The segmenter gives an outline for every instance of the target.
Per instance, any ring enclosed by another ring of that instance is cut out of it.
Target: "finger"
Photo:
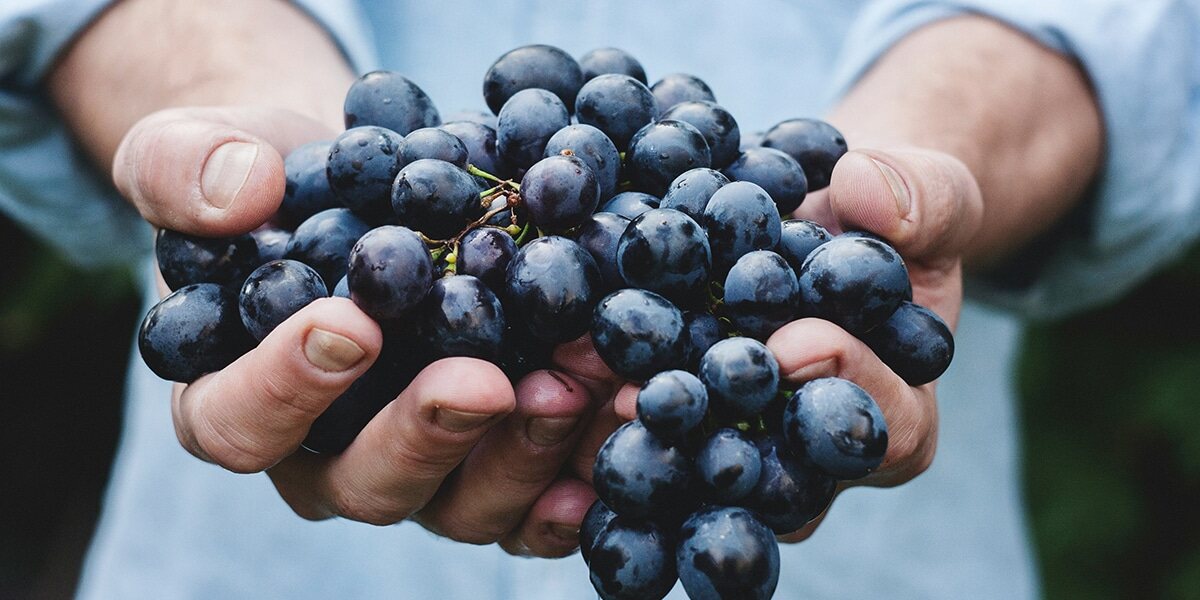
[[[156,113],[139,121],[124,137],[114,158],[113,179],[118,189],[154,225],[196,235],[227,236],[250,231],[267,220],[277,209],[283,197],[285,180],[282,156],[301,143],[334,135],[327,127],[299,114],[277,109],[204,107],[170,109]]]
[[[479,544],[493,543],[518,525],[530,507],[557,476],[563,464],[571,454],[581,429],[580,423],[591,404],[587,391],[577,382],[565,375],[548,371],[537,371],[525,377],[516,388],[516,407],[513,413],[491,430],[470,453],[456,472],[442,487],[431,502],[413,517],[431,531],[455,540]]]
[[[867,477],[852,483],[884,486],[902,483],[924,471],[932,460],[936,447],[937,415],[933,384],[912,388],[879,360],[867,346],[836,325],[820,319],[807,318],[789,323],[774,333],[766,343],[779,362],[781,378],[792,383],[801,383],[821,377],[838,377],[852,381],[864,389],[878,403],[888,428],[888,447],[879,469]]]
[[[177,386],[172,405],[176,433],[182,445],[195,455],[237,472],[258,472],[274,464],[297,449],[315,418],[371,365],[378,354],[383,339],[377,324],[346,299],[331,298],[314,301],[278,326],[258,346],[222,370],[199,379],[187,387]]]
[[[590,485],[574,478],[564,478],[554,482],[538,499],[518,528],[500,540],[500,546],[510,554],[551,558],[563,557],[573,553],[579,544],[579,534],[581,523],[596,496]]]
[[[375,416],[342,454],[322,461],[300,455],[282,462],[271,471],[278,490],[297,513],[310,519],[338,515],[354,520],[381,525],[402,521],[426,504],[446,478],[495,423],[513,411],[515,404],[513,389],[497,366],[478,359],[458,357],[440,360],[425,368],[399,396]]]
[[[552,358],[555,364],[585,386],[595,399],[608,399],[617,387],[621,385],[623,379],[613,373],[596,351],[589,335],[585,334],[577,339],[558,346],[553,351]]]

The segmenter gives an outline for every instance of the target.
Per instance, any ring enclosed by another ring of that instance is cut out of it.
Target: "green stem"
[[[468,164],[467,168],[468,172],[474,175],[497,183],[503,185],[505,182],[496,176],[480,169],[472,164]]]
[[[516,245],[520,246],[525,243],[525,241],[532,227],[531,223],[526,223],[522,229],[519,235],[515,240]]]

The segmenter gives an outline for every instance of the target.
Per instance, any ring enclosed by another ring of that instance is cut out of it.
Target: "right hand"
[[[511,551],[544,556],[564,556],[577,546],[577,527],[595,495],[584,482],[559,476],[593,410],[587,387],[568,375],[546,371],[533,372],[513,388],[497,366],[472,358],[449,358],[431,364],[337,456],[315,455],[298,449],[314,419],[375,361],[383,341],[379,326],[347,299],[331,298],[316,301],[290,317],[256,347],[221,371],[203,376],[189,385],[175,384],[172,396],[172,415],[179,442],[195,456],[238,473],[267,472],[281,496],[298,515],[308,519],[340,517],[382,525],[412,518],[435,533],[470,543],[500,542]],[[244,107],[166,109],[142,119],[125,135],[114,158],[114,184],[153,225],[201,236],[229,236],[253,230],[273,216],[284,193],[283,156],[300,144],[337,135],[331,128],[289,111]]]

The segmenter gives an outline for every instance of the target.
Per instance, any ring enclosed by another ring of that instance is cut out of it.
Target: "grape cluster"
[[[313,452],[338,453],[424,366],[441,357],[470,356],[494,362],[514,381],[532,370],[549,367],[552,346],[587,335],[613,373],[644,384],[637,398],[637,418],[613,432],[595,458],[594,485],[599,497],[581,527],[581,550],[602,598],[662,598],[679,578],[692,598],[770,598],[778,581],[779,553],[774,536],[799,529],[829,506],[838,481],[862,478],[879,466],[887,447],[887,429],[879,408],[867,393],[850,381],[824,377],[793,388],[782,383],[777,362],[763,342],[783,324],[802,317],[825,318],[857,336],[906,381],[916,386],[936,379],[949,364],[954,344],[948,328],[933,312],[914,304],[905,262],[887,242],[865,232],[833,235],[815,222],[784,218],[800,205],[808,191],[826,186],[846,142],[832,126],[814,119],[788,119],[746,143],[734,118],[702,80],[689,74],[669,74],[650,87],[642,65],[621,49],[598,49],[577,60],[556,47],[533,44],[505,53],[486,71],[482,92],[492,114],[466,111],[445,124],[430,98],[414,83],[394,72],[376,71],[357,79],[345,97],[345,131],[335,139],[301,146],[285,158],[286,192],[274,220],[252,234],[210,240],[163,229],[156,239],[157,262],[172,293],[147,313],[138,340],[148,367],[165,379],[186,382],[230,364],[306,304],[329,295],[347,297],[382,325],[385,345],[377,362],[315,421],[303,445]]]

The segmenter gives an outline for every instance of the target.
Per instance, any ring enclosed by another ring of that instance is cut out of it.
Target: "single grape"
[[[778,329],[796,318],[799,298],[799,290],[795,273],[784,259],[774,252],[762,250],[744,254],[729,271],[724,283],[724,303],[734,328],[744,335],[763,341]]]
[[[546,157],[562,154],[568,152],[585,162],[594,174],[600,187],[599,197],[601,201],[612,197],[616,190],[621,160],[618,150],[611,140],[602,132],[594,127],[584,124],[566,126],[554,134],[548,141],[544,153]]]
[[[517,249],[514,239],[506,231],[493,227],[479,227],[468,231],[462,238],[459,245],[457,260],[457,273],[465,275],[471,275],[476,277],[493,290],[502,290],[507,269]]]
[[[685,502],[693,466],[690,458],[680,449],[669,445],[649,432],[638,420],[626,423],[613,432],[598,451],[593,472],[593,484],[601,501],[619,515],[634,518],[642,518],[669,513]],[[593,562],[597,560],[594,546],[592,553]]]
[[[423,300],[431,287],[433,264],[426,246],[413,230],[400,226],[382,226],[366,233],[358,240],[349,256],[348,284],[352,300],[367,314],[379,321],[399,318]]]
[[[796,531],[822,513],[831,503],[836,490],[836,480],[792,455],[784,441],[768,436],[755,441],[760,453],[761,469],[759,479],[754,488],[742,501],[742,505],[751,510],[769,527],[777,534],[782,535]]]
[[[671,208],[681,211],[699,222],[710,199],[717,190],[729,183],[729,179],[723,174],[713,169],[707,168],[696,168],[685,172],[675,179],[670,185],[660,204],[661,208]]]
[[[813,250],[803,264],[798,278],[803,312],[831,321],[853,334],[863,334],[886,321],[910,292],[910,284],[906,268],[899,254],[887,244],[867,237],[838,237]]]
[[[485,74],[483,86],[484,99],[493,113],[499,114],[507,101],[521,91],[532,88],[539,88],[555,95],[566,107],[573,107],[578,92],[583,84],[583,75],[578,63],[569,55],[557,47],[546,45],[527,45],[507,52],[494,62]]]
[[[467,162],[484,171],[498,177],[509,177],[509,170],[500,158],[497,146],[497,135],[494,125],[487,125],[476,122],[464,120],[448,121],[439,127],[443,130],[458,138],[463,144],[467,150]],[[495,116],[487,115],[494,121]]]
[[[809,190],[816,190],[828,187],[835,164],[848,149],[844,136],[836,129],[827,123],[816,119],[789,119],[775,125],[763,135],[762,146],[781,150],[796,160],[802,167],[807,178]]]
[[[155,253],[160,272],[169,289],[176,290],[187,285],[198,283],[213,283],[229,286],[240,286],[244,279],[260,264],[260,257],[256,241],[249,233],[226,238],[205,238],[186,234],[167,229],[160,229],[155,239]]]
[[[775,248],[781,236],[781,219],[772,198],[760,187],[750,182],[733,182],[718,189],[712,196],[704,210],[702,223],[708,236],[713,258],[714,273],[724,275],[742,255],[755,250],[770,250]]]
[[[594,126],[610,138],[617,148],[625,149],[636,132],[656,120],[659,114],[654,97],[645,84],[630,76],[617,74],[605,74],[591,79],[580,89],[575,105],[575,113],[580,123]]]
[[[592,339],[596,351],[613,372],[625,378],[641,381],[661,371],[684,366],[687,356],[686,332],[681,311],[665,298],[650,291],[630,288],[617,291],[607,296],[597,304],[591,327]]]
[[[463,109],[449,115],[444,120],[444,125],[456,122],[469,122],[483,125],[495,130],[497,123],[497,118],[495,114],[489,111],[478,110],[474,109]]]
[[[686,364],[689,370],[695,372],[698,368],[701,359],[710,347],[725,337],[722,332],[720,322],[716,317],[704,311],[698,310],[684,312],[685,325],[688,330],[688,358]]]
[[[331,294],[332,297],[337,297],[350,299],[350,294],[347,276],[343,276],[338,282]]]
[[[593,257],[601,273],[604,290],[612,291],[626,286],[620,274],[617,264],[617,247],[619,240],[631,220],[621,215],[608,212],[597,212],[592,215],[576,229],[574,240]]]
[[[702,228],[686,214],[672,209],[654,209],[643,213],[631,221],[618,241],[616,259],[621,278],[629,285],[657,293],[678,305],[692,306],[705,303],[711,265],[711,254],[707,238]]]
[[[542,229],[553,232],[565,231],[581,224],[595,211],[599,198],[599,186],[594,175],[585,162],[576,156],[555,155],[543,159],[531,166],[522,179],[520,193],[531,222]]]
[[[776,250],[788,263],[795,272],[799,274],[804,261],[810,253],[822,244],[833,238],[823,226],[811,221],[800,219],[792,219],[782,222],[781,237]]]
[[[389,209],[392,184],[401,167],[399,153],[403,138],[394,131],[375,126],[365,126],[347,130],[335,138],[330,148],[326,170],[329,185],[342,205],[347,207],[371,222],[381,222],[392,215]]]
[[[689,597],[694,600],[767,600],[773,596],[779,579],[780,557],[778,546],[771,530],[746,509],[735,507],[712,507],[695,513],[685,521],[680,531],[676,555],[678,576]]]
[[[421,88],[398,73],[380,70],[367,73],[354,82],[346,95],[344,103],[345,125],[347,129],[364,126],[377,126],[391,130],[402,136],[420,127],[436,127],[440,122],[438,112],[433,103]]]
[[[395,179],[391,194],[391,208],[401,223],[435,239],[449,238],[461,232],[467,225],[484,214],[478,183],[469,173],[451,163],[434,159],[420,159],[404,167]]]
[[[901,303],[889,319],[863,336],[863,340],[885,364],[904,379],[909,385],[918,386],[934,381],[948,368],[954,354],[954,339],[948,327],[933,311],[908,301]]]
[[[294,231],[285,254],[285,258],[297,260],[313,267],[327,284],[334,284],[346,274],[350,252],[360,237],[370,230],[370,226],[345,208],[324,210],[309,218]]]
[[[664,440],[671,441],[682,441],[687,434],[700,424],[706,413],[708,404],[707,393],[703,384],[691,373],[681,370],[662,371],[650,378],[638,392],[636,404],[637,415],[642,424],[655,435]]]
[[[626,157],[626,169],[628,176],[640,190],[661,197],[675,178],[691,169],[711,166],[711,153],[702,133],[693,126],[685,122],[668,120],[651,123],[636,132],[630,142]]]
[[[591,550],[600,532],[612,521],[616,514],[601,501],[597,499],[593,503],[585,515],[580,527],[580,553],[586,564],[590,562]]]
[[[764,409],[776,395],[779,380],[778,363],[767,347],[758,341],[743,337],[734,337],[717,342],[702,357],[699,369],[699,378],[705,385],[708,392],[710,405],[718,416],[726,416],[745,419],[752,418]]]
[[[882,461],[888,445],[887,425],[879,408],[870,395],[853,382],[835,376],[809,381],[796,392],[788,402],[783,418],[783,432],[791,450],[826,473],[841,480],[859,479],[874,471]]]
[[[757,184],[765,190],[775,202],[779,213],[790,214],[800,206],[808,191],[806,176],[799,163],[783,152],[769,148],[749,148],[741,153],[734,161],[725,168],[724,172],[732,181],[747,181]]]
[[[402,167],[420,159],[438,159],[452,164],[464,170],[467,166],[469,153],[465,144],[456,136],[440,127],[434,128],[430,127],[414,130],[404,137],[400,145],[399,156],[399,165]]]
[[[658,526],[647,521],[616,516],[597,535],[591,550],[590,573],[591,582],[602,600],[659,600],[669,593],[677,580],[673,539]]]
[[[716,102],[716,98],[707,84],[699,78],[692,75],[681,73],[673,73],[665,76],[650,87],[661,113],[665,112],[678,103],[689,101],[705,101]]]
[[[326,172],[328,158],[333,141],[327,140],[305,144],[291,151],[284,160],[285,180],[285,189],[283,198],[275,218],[280,225],[289,228],[293,228],[314,214],[323,210],[342,206],[330,185]]]
[[[709,496],[715,502],[724,504],[735,503],[744,497],[755,487],[761,472],[761,458],[757,447],[734,428],[721,428],[711,434],[699,451],[695,459],[697,477]]]
[[[287,246],[292,236],[291,232],[273,227],[263,226],[250,233],[255,241],[258,252],[258,260],[260,265],[275,260],[283,259],[286,252]]]
[[[146,315],[139,330],[138,343],[140,353],[147,366],[160,378],[189,384],[204,374],[222,369],[253,347],[253,341],[246,331],[239,316],[237,295],[235,291],[213,283],[198,283],[181,287],[156,304]]]
[[[239,299],[239,310],[241,319],[246,329],[256,340],[261,341],[280,324],[293,314],[317,299],[327,297],[329,293],[328,287],[315,270],[299,261],[285,259],[269,262],[252,272],[241,288]]]
[[[660,207],[660,201],[658,197],[643,192],[627,191],[616,194],[598,208],[598,212],[605,212],[619,215],[628,219],[633,219],[645,212]]]
[[[733,162],[739,156],[740,130],[737,122],[729,111],[711,101],[689,101],[676,104],[661,115],[661,120],[675,120],[689,123],[702,133],[710,148],[712,168],[723,168]]]
[[[497,129],[497,148],[503,161],[512,167],[519,169],[527,169],[543,157],[544,150],[550,138],[559,130],[569,125],[568,109],[556,95],[543,89],[525,89],[516,93],[500,108]]]
[[[422,340],[431,349],[433,357],[466,356],[495,362],[500,359],[505,325],[504,312],[498,299],[492,291],[477,278],[469,275],[456,275],[435,280],[422,304],[418,317],[417,328]]]
[[[526,333],[552,344],[569,341],[583,334],[590,325],[590,316],[596,305],[602,286],[599,269],[589,253],[573,241],[556,235],[536,239],[520,248],[510,264],[506,275],[504,299],[507,314],[523,325]]]
[[[603,74],[622,74],[633,78],[645,85],[648,81],[643,67],[632,55],[618,48],[607,47],[591,50],[578,60],[585,82]]]

